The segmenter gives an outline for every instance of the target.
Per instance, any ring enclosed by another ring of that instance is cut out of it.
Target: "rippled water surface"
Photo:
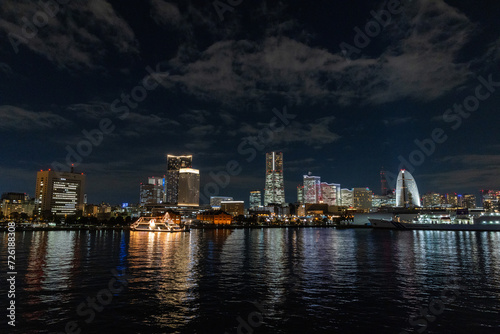
[[[430,333],[500,333],[500,232],[414,231],[336,230],[331,228],[194,230],[189,233],[164,233],[97,231],[17,232],[16,281],[17,332],[6,326],[6,311],[2,311],[2,322],[0,332],[41,333],[162,333]],[[6,274],[7,234],[0,234],[1,269]],[[0,286],[2,310],[6,308],[6,285],[4,279]]]

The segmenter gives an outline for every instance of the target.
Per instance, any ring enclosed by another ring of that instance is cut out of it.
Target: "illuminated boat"
[[[168,212],[162,217],[140,217],[135,223],[131,224],[130,229],[134,231],[162,232],[186,232],[190,229],[186,226],[182,226],[174,222],[170,217]]]
[[[399,217],[395,217],[392,219],[375,219],[369,218],[372,227],[376,229],[416,230],[446,230],[469,231],[500,231],[500,214],[496,213],[487,213],[477,216],[466,216],[462,215],[452,216],[446,215],[442,216],[433,214],[422,214],[412,221],[407,221],[399,219]]]

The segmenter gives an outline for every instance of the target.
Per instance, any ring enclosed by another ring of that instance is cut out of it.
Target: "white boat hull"
[[[434,224],[428,223],[419,223],[401,222],[397,222],[392,220],[376,219],[369,219],[372,227],[376,229],[384,229],[407,230],[446,230],[469,231],[500,231],[500,224],[491,224],[487,223],[477,224],[469,224],[435,223]]]

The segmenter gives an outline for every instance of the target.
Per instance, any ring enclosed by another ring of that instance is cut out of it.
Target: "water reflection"
[[[113,232],[100,231],[92,232],[37,232],[20,234],[17,249],[19,256],[19,279],[24,285],[18,299],[23,306],[21,324],[25,333],[39,332],[40,328],[50,328],[50,332],[63,332],[65,323],[74,320],[80,324],[83,332],[98,332],[115,331],[140,333],[161,332],[204,333],[236,333],[239,321],[258,309],[252,304],[255,300],[264,307],[263,324],[254,333],[325,332],[397,332],[410,328],[408,320],[433,298],[439,297],[444,289],[455,286],[446,279],[453,278],[465,289],[455,302],[446,305],[446,313],[427,329],[427,333],[448,332],[460,333],[477,332],[489,326],[499,326],[500,298],[500,232],[406,231],[349,230],[289,228],[280,229],[194,230],[189,233]],[[113,301],[89,325],[75,312],[78,305],[108,285],[111,269],[122,270],[133,277],[123,292],[114,296]],[[496,332],[489,327],[484,333]]]

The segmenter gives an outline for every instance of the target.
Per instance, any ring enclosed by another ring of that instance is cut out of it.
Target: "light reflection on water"
[[[92,231],[46,231],[17,233],[18,305],[23,305],[19,309],[18,327],[21,333],[63,332],[66,322],[76,321],[83,332],[96,333],[110,332],[135,333],[237,333],[238,317],[244,319],[257,310],[253,302],[257,302],[264,308],[263,323],[253,330],[257,333],[335,333],[398,332],[415,329],[407,321],[434,298],[439,297],[444,289],[462,287],[461,293],[427,329],[427,333],[467,333],[471,332],[500,333],[500,232],[417,231],[340,230],[319,228],[281,229],[194,230],[189,233],[167,233]],[[114,295],[112,301],[88,324],[76,311],[77,306],[106,288],[114,270],[132,275],[125,290]],[[7,234],[1,234],[0,252],[6,254]],[[1,257],[2,271],[6,266],[6,259]],[[5,293],[3,284],[0,293]]]

